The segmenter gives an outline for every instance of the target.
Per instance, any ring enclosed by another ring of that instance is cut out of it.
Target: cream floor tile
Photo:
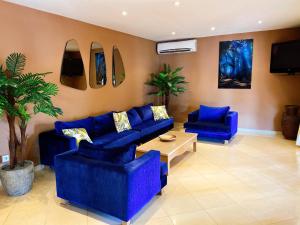
[[[159,218],[153,219],[146,221],[140,221],[136,223],[133,224],[136,225],[174,225],[172,221],[169,217],[162,217],[164,218]]]
[[[216,225],[216,223],[209,217],[207,213],[203,211],[198,211],[200,212],[196,212],[180,214],[173,216],[170,217],[173,222],[174,225]]]
[[[207,212],[214,221],[219,225],[241,225],[256,224],[260,224],[255,217],[254,217],[243,208],[237,205],[230,205],[232,206],[221,207],[207,210]]]
[[[287,220],[276,223],[271,224],[273,225],[300,225],[300,221],[296,219],[291,219],[293,220]]]
[[[197,192],[205,190],[211,190],[216,188],[217,186],[216,184],[201,176],[202,175],[196,175],[198,176],[188,177],[184,177],[178,178],[179,181],[184,188],[190,192]]]
[[[205,191],[192,193],[192,194],[199,203],[203,209],[210,209],[214,208],[227,206],[232,205],[237,203],[234,201],[228,196],[224,193],[217,189],[215,189],[213,190]]]

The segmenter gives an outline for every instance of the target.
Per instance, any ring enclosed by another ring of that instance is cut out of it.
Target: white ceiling
[[[7,0],[7,1],[82,21],[116,30],[156,41],[173,39],[210,36],[254,31],[296,27],[300,27],[300,0],[179,0],[180,4],[178,7],[174,5],[175,0]],[[128,12],[128,16],[121,16],[124,10]],[[257,24],[260,19],[263,24]],[[212,32],[211,27],[217,28]],[[176,32],[176,35],[172,35],[171,32]]]

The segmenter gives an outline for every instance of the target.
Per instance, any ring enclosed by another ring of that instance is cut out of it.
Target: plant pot
[[[32,161],[28,161],[26,160],[23,167],[18,166],[14,169],[13,170],[9,169],[9,165],[5,165],[0,168],[0,177],[2,184],[3,187],[6,193],[11,196],[18,196],[26,194],[27,192],[31,190],[34,178],[34,165]]]
[[[283,113],[282,122],[282,132],[285,138],[291,140],[296,140],[299,126],[300,121],[300,117],[298,113],[299,107],[300,106],[294,105],[289,105],[285,106],[286,111]]]

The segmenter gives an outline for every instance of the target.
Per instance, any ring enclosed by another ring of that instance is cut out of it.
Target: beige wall
[[[59,120],[71,120],[101,113],[113,110],[123,110],[135,105],[139,105],[145,102],[149,101],[144,93],[146,88],[144,84],[150,73],[158,69],[158,58],[155,52],[155,43],[151,41],[103,28],[76,21],[62,17],[3,2],[4,1],[0,1],[0,10],[1,44],[0,51],[0,61],[2,64],[6,56],[15,51],[22,52],[27,56],[27,62],[26,71],[41,72],[51,71],[54,73],[47,77],[47,80],[58,84],[60,91],[58,96],[54,98],[55,104],[63,109],[64,114]],[[87,83],[88,83],[90,47],[92,41],[99,42],[103,47],[105,51],[106,57],[108,81],[105,87],[98,89],[93,89],[89,87],[84,91],[77,90],[64,86],[60,85],[59,79],[60,69],[66,41],[71,39],[76,39],[80,48],[87,76]],[[29,126],[29,157],[37,162],[39,158],[37,139],[37,135],[42,131],[52,128],[55,119],[42,115],[38,115],[32,120]],[[112,48],[115,44],[120,51],[123,59],[126,75],[125,81],[117,88],[112,88],[111,71]],[[8,152],[7,140],[8,128],[6,121],[0,119],[0,155],[7,154]]]
[[[269,73],[271,46],[272,43],[298,39],[300,38],[300,29],[288,29],[286,30],[280,30],[219,36],[200,38],[198,40],[198,50],[196,53],[167,55],[160,56],[160,63],[170,63],[172,67],[180,66],[184,66],[183,73],[189,82],[188,91],[175,99],[171,99],[171,110],[177,120],[184,121],[187,117],[187,113],[197,108],[201,104],[205,104],[213,106],[220,106],[229,105],[234,110],[239,111],[239,127],[252,129],[281,130],[280,121],[284,105],[289,104],[300,104],[300,76],[281,76]],[[218,70],[219,42],[222,41],[244,39],[248,39],[253,37],[253,59],[252,82],[252,89],[248,90],[228,89],[218,89]]]

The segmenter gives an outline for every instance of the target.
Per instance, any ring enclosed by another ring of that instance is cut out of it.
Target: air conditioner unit
[[[164,42],[158,42],[157,45],[157,53],[160,54],[166,54],[181,53],[196,52],[197,50],[197,40],[195,39],[190,39],[188,40],[180,40]]]

